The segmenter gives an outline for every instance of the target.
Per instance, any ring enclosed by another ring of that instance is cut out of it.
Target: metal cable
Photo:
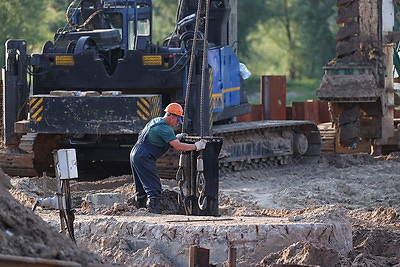
[[[68,15],[71,9],[75,4],[77,1],[78,0],[73,0],[69,5],[67,8],[66,12],[65,16],[66,14],[67,23],[73,27],[76,25],[73,22],[72,18],[74,14],[72,14],[69,18],[69,15]],[[78,7],[81,3],[83,1],[81,0],[79,4],[78,3]],[[76,10],[75,11],[76,13]]]
[[[200,94],[200,137],[203,138],[204,134],[204,98],[206,75],[207,64],[208,32],[209,13],[210,5],[210,0],[206,0],[205,13],[205,19],[203,41],[202,69],[201,79]],[[199,169],[199,162],[197,168],[197,187],[199,195],[198,198],[198,205],[201,210],[205,210],[207,206],[207,199],[205,195],[206,180],[204,175],[203,160],[203,150],[201,150],[197,161],[201,161],[201,166]]]
[[[61,31],[62,32],[64,32],[68,25],[71,25],[69,19],[67,19],[67,23],[66,24]],[[57,46],[56,45],[61,35],[59,34],[54,42],[53,46]],[[76,0],[74,1],[68,6],[67,11],[68,12],[70,8],[76,1]],[[83,0],[80,0],[77,6],[80,6],[82,1]],[[74,12],[77,12],[77,10],[76,8]],[[71,17],[72,18],[74,14],[72,14]],[[67,13],[66,16],[68,17]]]
[[[189,99],[191,87],[192,78],[194,66],[197,38],[197,34],[199,30],[199,25],[201,10],[201,0],[199,0],[196,14],[196,18],[195,27],[192,45],[191,53],[190,57],[189,70],[186,88],[185,101],[185,108],[187,108],[189,103]],[[182,129],[182,133],[185,133],[187,129],[188,122],[187,121],[187,112],[185,112],[184,115]]]
[[[206,73],[207,59],[208,37],[208,28],[209,18],[210,0],[206,0],[205,22],[205,26],[203,40],[203,48],[202,69],[201,83],[200,100],[200,137],[202,138],[204,135],[204,123],[203,119],[204,107],[204,97],[205,85]]]
[[[174,35],[178,34],[178,27],[179,19],[181,15],[183,3],[183,0],[180,0],[178,4],[178,8],[176,16],[176,22],[174,30],[171,34],[171,38],[168,41],[167,45],[169,48],[170,44],[170,43]]]
[[[204,131],[203,121],[204,99],[204,91],[206,74],[207,58],[207,46],[209,10],[209,5],[210,1],[206,0],[205,30],[203,37],[203,47],[202,70],[200,92],[200,136],[203,137]],[[202,0],[199,0],[196,13],[196,17],[195,26],[192,44],[186,89],[185,100],[185,108],[188,108],[194,66],[196,52],[197,40],[199,29],[200,19],[202,4]],[[197,189],[199,193],[198,201],[198,205],[201,210],[206,209],[207,205],[207,200],[205,195],[205,191],[206,181],[204,176],[202,158],[204,153],[201,151],[199,156],[198,161],[201,161],[201,167],[199,170],[199,163],[197,169]],[[181,202],[186,203],[182,187],[184,181],[183,172],[183,167],[177,173],[178,184],[179,184],[181,191]],[[183,121],[182,132],[183,133],[187,132],[187,112],[185,112]],[[184,204],[185,211],[187,212],[188,207]]]
[[[195,56],[197,37],[197,32],[198,34],[201,6],[201,1],[199,0],[196,15],[196,20],[191,52],[189,66],[187,84],[186,83],[185,102],[184,104],[186,111],[189,105],[189,101],[193,71],[194,66]],[[180,187],[181,194],[181,198],[186,214],[188,214],[188,209],[186,205],[186,198],[184,195],[182,186],[185,180],[184,177],[183,165],[182,169],[177,171],[177,178],[182,178],[178,180],[178,184]],[[188,119],[187,121],[187,111],[183,115],[182,134],[187,132]],[[183,152],[181,152],[181,157],[183,157]],[[181,4],[180,9],[183,8]]]
[[[103,12],[102,10],[98,10],[96,11],[89,16],[83,24],[77,26],[77,28],[83,28],[96,16],[102,12]]]

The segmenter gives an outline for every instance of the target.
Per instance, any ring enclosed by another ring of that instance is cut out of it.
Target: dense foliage
[[[241,61],[245,62],[255,77],[263,74],[282,75],[287,75],[289,79],[320,78],[322,74],[322,66],[332,59],[335,55],[335,41],[334,37],[337,30],[335,22],[336,11],[335,1],[329,0],[237,0],[238,6],[238,53]],[[4,44],[7,39],[26,39],[30,53],[40,52],[42,46],[46,40],[51,40],[55,31],[66,24],[65,11],[71,0],[42,0],[38,1],[26,0],[9,0],[0,2],[0,19],[2,27],[0,29],[0,43]],[[161,42],[173,29],[175,23],[178,0],[153,0],[154,9],[154,42]],[[0,62],[4,62],[4,45],[1,45],[0,56]]]
[[[0,61],[3,67],[4,63],[4,45],[7,39],[23,39],[27,41],[28,53],[40,52],[43,45],[47,40],[52,40],[54,33],[59,27],[63,27],[66,21],[65,16],[65,10],[71,0],[42,0],[38,1],[24,0],[6,0],[4,1],[0,1],[0,24],[2,25],[0,28]]]
[[[336,43],[334,37],[337,30],[335,26],[336,9],[334,1],[330,0],[315,1],[311,0],[265,0],[261,1],[238,1],[239,33],[239,56],[253,67],[253,71],[258,74],[265,73],[287,75],[292,79],[320,77],[322,73],[321,67],[334,57]]]

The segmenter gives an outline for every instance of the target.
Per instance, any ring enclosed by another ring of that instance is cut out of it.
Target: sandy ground
[[[365,154],[351,155],[326,154],[315,164],[281,166],[267,169],[256,169],[225,174],[220,179],[220,218],[227,216],[249,216],[255,219],[268,217],[289,218],[294,217],[330,220],[341,217],[351,222],[353,230],[353,249],[348,255],[341,255],[337,252],[317,245],[305,242],[296,243],[276,253],[266,255],[261,262],[250,262],[246,259],[237,259],[237,266],[272,266],[276,264],[297,264],[313,266],[400,266],[400,184],[400,154],[393,154],[383,157],[373,157]],[[122,193],[127,200],[133,195],[134,189],[130,176],[121,176],[95,182],[71,182],[71,189],[76,207],[76,216],[110,215],[127,216],[137,215],[153,216],[126,203],[109,208],[94,208],[82,201],[87,193],[109,192]],[[126,253],[126,247],[104,243],[102,248],[86,246],[88,250],[95,251],[98,255],[89,256],[90,252],[85,251],[79,262],[99,262],[99,257],[103,263],[123,264],[130,266],[170,266],[168,255],[163,255],[152,247],[143,248],[133,253]],[[55,188],[54,179],[34,178],[20,178],[12,177],[11,182],[13,188],[9,190],[12,196],[25,206],[31,208],[36,199],[53,195]],[[173,200],[177,190],[176,181],[164,180],[165,199],[162,207],[164,215],[176,212]],[[38,208],[35,213],[43,218],[57,220],[58,211]],[[10,247],[6,252],[3,248],[0,253],[19,255],[24,255],[20,248],[13,249],[9,242]],[[44,255],[39,253],[35,256],[57,258],[57,255]],[[29,233],[29,226],[21,222],[22,228],[26,226]],[[6,227],[0,221],[1,230]],[[28,255],[35,255],[34,251]]]

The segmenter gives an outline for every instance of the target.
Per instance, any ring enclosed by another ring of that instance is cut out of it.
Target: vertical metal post
[[[65,215],[65,211],[63,198],[63,194],[62,185],[60,180],[58,176],[56,176],[57,182],[57,196],[59,211],[61,233],[64,234],[65,234],[65,228],[66,230],[65,223],[65,219],[64,221]]]
[[[229,3],[231,10],[229,18],[228,27],[228,45],[232,47],[235,52],[237,49],[237,24],[238,19],[237,4],[237,0],[229,0]]]
[[[395,130],[395,126],[393,122],[394,120],[394,109],[395,105],[394,100],[394,80],[392,68],[393,68],[393,53],[395,48],[394,44],[383,44],[383,51],[386,56],[386,61],[385,59],[387,70],[388,70],[384,78],[386,95],[386,99],[383,99],[384,102],[382,106],[384,107],[383,114],[381,119],[382,129],[382,136],[380,140],[376,140],[375,144],[380,145],[386,143],[388,139],[394,135]]]
[[[189,250],[190,259],[189,260],[189,267],[209,267],[209,249],[201,248],[197,246],[191,246]]]
[[[236,267],[236,261],[237,249],[235,247],[231,247],[231,245],[228,249],[228,267]]]
[[[73,223],[75,218],[73,209],[72,208],[72,204],[70,190],[70,179],[78,178],[77,162],[75,149],[61,149],[53,152],[56,176],[58,185],[58,199],[60,215],[61,225],[61,231],[65,234],[65,227],[68,231],[68,234],[72,241],[75,242],[74,230]]]
[[[286,120],[286,76],[261,76],[261,102],[264,108],[263,120]]]
[[[14,132],[14,123],[19,120],[27,118],[27,109],[29,94],[29,89],[27,85],[27,67],[28,61],[26,51],[26,42],[23,40],[7,40],[5,48],[5,68],[3,71],[3,104],[3,131],[4,141],[6,145],[17,144],[18,140]]]

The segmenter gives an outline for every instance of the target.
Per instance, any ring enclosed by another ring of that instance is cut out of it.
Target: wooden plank
[[[18,256],[10,255],[0,254],[0,267],[56,267],[64,266],[73,267],[82,267],[82,265],[76,262],[51,259],[47,259],[35,257]]]

